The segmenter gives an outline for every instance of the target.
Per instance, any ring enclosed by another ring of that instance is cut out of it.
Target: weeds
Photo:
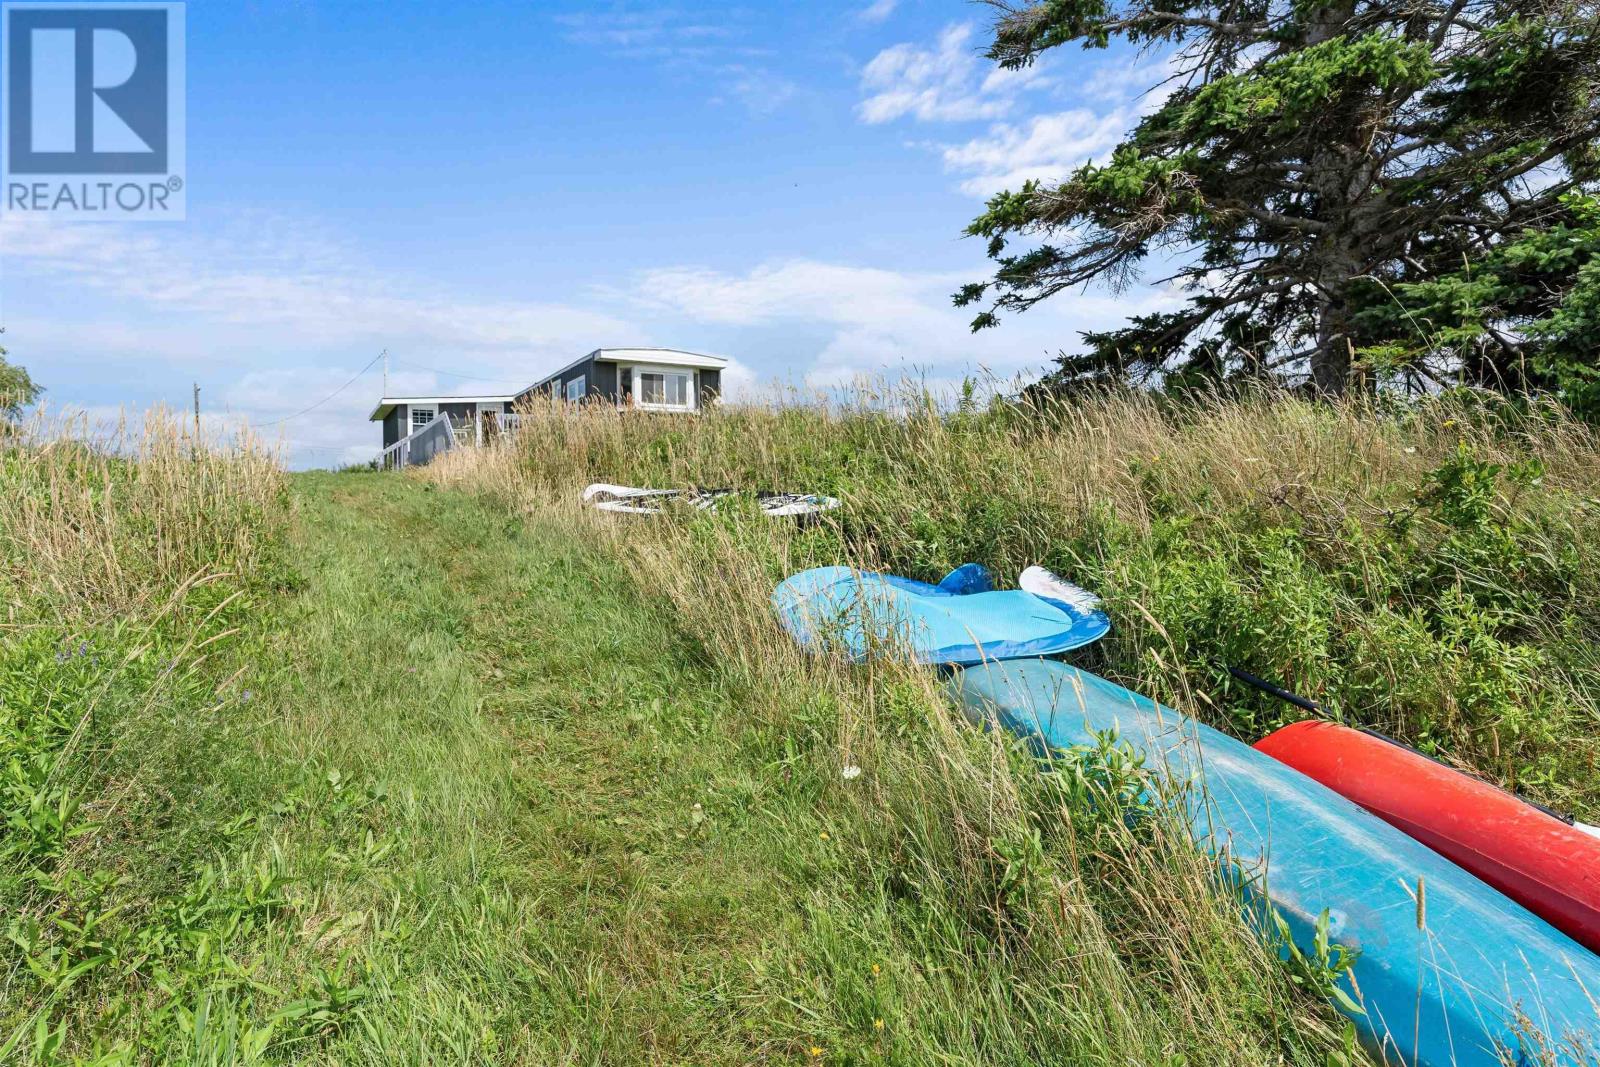
[[[1384,731],[1581,815],[1599,814],[1600,570],[1594,564],[1600,532],[1600,438],[1555,408],[1518,406],[1470,393],[1397,408],[1382,400],[1335,407],[1258,394],[1175,403],[1133,393],[980,408],[968,399],[949,416],[920,396],[902,397],[883,411],[886,389],[858,404],[729,408],[689,422],[604,410],[530,412],[528,430],[498,453],[468,453],[427,472],[431,480],[468,482],[540,508],[594,479],[646,485],[722,484],[828,492],[846,502],[833,523],[792,534],[748,523],[726,532],[728,555],[749,558],[774,582],[789,568],[850,560],[933,581],[956,565],[976,559],[1004,577],[1038,562],[1072,576],[1106,596],[1116,617],[1113,633],[1090,654],[1092,665],[1157,698],[1192,697],[1201,716],[1250,740],[1302,713],[1233,682],[1224,667],[1236,665],[1320,701],[1335,717]]]
[[[498,448],[452,455],[417,476],[283,478],[263,455],[198,449],[172,431],[121,455],[42,438],[7,445],[0,468],[0,576],[9,604],[0,656],[0,1059],[10,1062],[330,1062],[1317,1063],[1361,1060],[1325,999],[1343,964],[1333,948],[1287,964],[1240,920],[1238,897],[1147,798],[1143,771],[1115,747],[1063,755],[1039,775],[1037,752],[961,722],[928,672],[803,658],[775,626],[767,599],[776,580],[808,563],[865,562],[928,578],[975,557],[1004,577],[1040,561],[1106,593],[1118,628],[1086,658],[1099,669],[1245,735],[1282,720],[1287,709],[1233,689],[1218,663],[1234,662],[1554,801],[1592,807],[1596,683],[1594,539],[1600,508],[1594,435],[1547,410],[1517,413],[1458,399],[1411,411],[1333,409],[1262,397],[1172,407],[1137,396],[1064,406],[984,408],[972,397],[950,416],[917,397],[895,409],[727,409],[693,421],[553,410]],[[801,528],[734,511],[623,524],[577,510],[575,490],[596,477],[647,484],[728,484],[831,492],[846,503],[830,520]]]

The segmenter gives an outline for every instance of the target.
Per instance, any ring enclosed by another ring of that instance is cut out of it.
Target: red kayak
[[[1387,738],[1327,722],[1307,720],[1286,726],[1263,738],[1254,747],[1318,781],[1431,848],[1521,904],[1593,951],[1600,952],[1600,837],[1506,791],[1444,765]]]

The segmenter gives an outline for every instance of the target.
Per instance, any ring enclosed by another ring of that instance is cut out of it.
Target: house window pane
[[[421,429],[434,420],[436,414],[435,408],[430,407],[419,407],[413,406],[410,410],[411,429],[415,431]]]
[[[653,372],[647,372],[639,374],[639,399],[642,404],[684,407],[688,406],[689,376],[684,374]]]
[[[581,375],[565,384],[565,398],[571,402],[576,402],[582,399],[586,393],[586,376]]]

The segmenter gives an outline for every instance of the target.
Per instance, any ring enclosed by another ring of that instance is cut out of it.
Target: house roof
[[[546,375],[517,395],[522,395],[548,384],[575,367],[591,360],[598,362],[650,363],[671,366],[684,366],[702,369],[720,369],[726,367],[729,360],[723,357],[664,347],[629,347],[625,348],[603,348],[594,350]]]
[[[509,402],[515,398],[512,394],[500,394],[496,395],[439,395],[392,397],[385,397],[379,400],[373,411],[369,416],[369,422],[384,419],[392,409],[401,404],[440,403]]]
[[[510,402],[551,382],[575,367],[591,360],[598,362],[654,364],[702,369],[722,369],[730,362],[727,358],[684,350],[660,347],[598,348],[539,379],[518,393],[480,396],[440,396],[385,397],[379,401],[369,417],[369,421],[382,420],[398,404],[462,402]]]

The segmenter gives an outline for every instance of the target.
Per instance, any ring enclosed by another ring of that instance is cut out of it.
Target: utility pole
[[[388,396],[389,374],[389,359],[386,348],[382,351],[383,365],[383,387],[382,396],[386,398]]]
[[[198,455],[201,433],[200,408],[200,387],[196,381],[193,386],[194,442],[192,450],[196,460]]]

